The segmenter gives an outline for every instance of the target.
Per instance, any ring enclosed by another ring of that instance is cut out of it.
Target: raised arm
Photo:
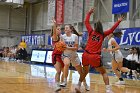
[[[105,37],[110,34],[114,32],[114,31],[118,26],[123,19],[123,17],[120,17],[116,23],[108,30],[104,32],[104,35]]]
[[[87,29],[88,33],[92,33],[91,32],[93,29],[91,26],[89,21],[90,19],[91,14],[94,13],[95,9],[96,8],[91,8],[87,14],[86,17],[85,21],[85,25]]]
[[[53,17],[53,22],[52,31],[52,35],[53,41],[57,41],[58,37],[57,38],[56,27],[56,22],[54,18]]]

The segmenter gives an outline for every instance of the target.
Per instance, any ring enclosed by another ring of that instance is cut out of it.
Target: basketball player
[[[62,70],[64,66],[64,64],[61,58],[61,54],[64,52],[60,51],[59,51],[55,48],[55,44],[60,41],[61,37],[61,30],[60,26],[57,25],[55,20],[53,20],[54,23],[51,35],[52,37],[53,44],[54,48],[52,55],[52,62],[56,70],[55,81],[56,85],[55,86],[55,92],[57,92],[61,90],[60,83],[59,85],[60,81],[60,77]]]
[[[101,57],[101,49],[104,38],[108,35],[112,33],[113,33],[113,32],[120,23],[122,21],[122,17],[118,19],[118,20],[112,28],[104,32],[103,31],[102,23],[99,21],[97,21],[94,25],[94,30],[91,26],[89,22],[90,17],[92,13],[94,13],[95,8],[91,8],[89,12],[87,13],[85,21],[85,25],[87,29],[89,37],[87,43],[85,50],[82,56],[82,63],[84,70],[84,72],[82,76],[81,74],[79,80],[78,84],[75,89],[77,91],[75,92],[80,92],[81,83],[85,78],[89,71],[89,66],[90,64],[92,68],[93,67],[98,71],[100,72],[103,78],[104,82],[106,86],[106,92],[108,93],[112,93],[111,87],[110,87],[109,83],[109,79],[105,69],[102,64]]]
[[[82,66],[80,64],[80,60],[77,53],[78,47],[78,36],[75,34],[73,34],[75,30],[73,27],[74,26],[69,25],[65,25],[65,33],[62,37],[62,39],[66,44],[67,46],[66,51],[65,49],[62,55],[62,57],[64,64],[64,72],[63,70],[64,74],[63,73],[64,77],[64,82],[63,80],[62,84],[59,84],[64,87],[65,87],[67,83],[68,72],[70,64],[70,63],[75,67],[79,74],[83,73],[82,72]],[[89,87],[86,83],[84,79],[84,85],[86,90],[89,91]]]
[[[105,49],[104,47],[103,51],[106,52],[110,52],[110,53],[112,57],[112,62],[111,60],[112,64],[112,69],[113,71],[119,79],[118,83],[117,81],[116,84],[120,84],[121,85],[125,84],[125,82],[121,76],[120,72],[117,70],[119,70],[123,72],[127,72],[131,71],[127,68],[123,67],[123,56],[120,50],[119,51],[120,47],[114,38],[115,37],[116,37],[120,38],[122,34],[122,32],[115,32],[109,35],[108,36],[109,41],[108,42],[108,49]]]

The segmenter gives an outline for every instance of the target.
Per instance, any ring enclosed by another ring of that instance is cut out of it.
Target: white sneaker
[[[106,93],[113,93],[112,89],[110,85],[106,85]]]
[[[114,84],[118,85],[125,85],[125,81],[119,81]]]
[[[63,82],[59,85],[62,87],[66,87],[67,83],[65,82]]]
[[[17,60],[17,62],[21,62],[21,60]]]
[[[84,82],[83,84],[84,86],[86,91],[90,91],[90,87]]]
[[[61,87],[58,85],[56,85],[55,90],[55,92],[57,92],[61,90]]]
[[[80,88],[79,84],[78,86],[77,84],[75,88],[76,93],[81,93]]]

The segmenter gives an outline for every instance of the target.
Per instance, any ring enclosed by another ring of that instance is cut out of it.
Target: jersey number
[[[93,41],[98,41],[99,43],[100,39],[100,36],[93,35],[92,38]]]

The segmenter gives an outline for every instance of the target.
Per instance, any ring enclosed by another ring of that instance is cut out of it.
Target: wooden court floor
[[[0,93],[54,93],[54,88],[53,90],[54,85],[54,81],[55,69],[51,67],[34,65],[22,63],[12,62],[0,62]],[[115,77],[110,76],[110,81],[114,93],[140,93],[140,81],[138,80],[133,80],[125,79],[126,83],[126,85],[116,85],[113,83],[117,81],[117,78]],[[90,85],[90,91],[85,91],[84,87],[83,85],[81,89],[82,93],[105,93],[105,86],[102,80],[102,79],[101,75],[97,74],[89,73],[86,78],[88,85]],[[75,71],[70,70],[69,73],[68,84],[66,88],[62,88],[62,90],[58,93],[75,93],[74,87],[76,83],[77,85],[79,74]]]

